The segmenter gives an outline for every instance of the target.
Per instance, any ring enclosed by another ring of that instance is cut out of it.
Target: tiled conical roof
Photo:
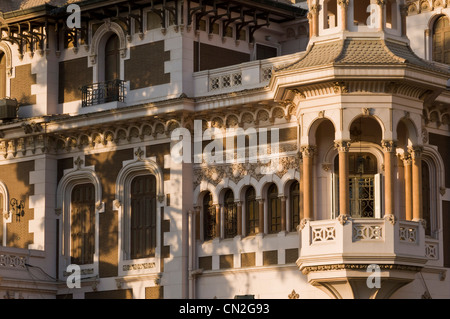
[[[57,6],[63,6],[68,4],[75,3],[83,1],[84,0],[0,0],[0,12],[7,12],[28,9],[46,4]]]
[[[450,74],[450,68],[426,61],[417,56],[412,50],[407,43],[397,42],[381,39],[366,39],[348,38],[344,40],[338,40],[327,42],[317,42],[312,45],[301,59],[288,66],[281,68],[275,71],[288,71],[327,65],[341,66],[348,65],[370,66],[381,65],[410,65],[442,73]]]

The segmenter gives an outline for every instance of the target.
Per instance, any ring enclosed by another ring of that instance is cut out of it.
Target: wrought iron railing
[[[82,107],[86,107],[96,105],[112,102],[124,102],[125,94],[125,81],[117,79],[115,80],[107,81],[84,86],[81,88],[82,94]]]

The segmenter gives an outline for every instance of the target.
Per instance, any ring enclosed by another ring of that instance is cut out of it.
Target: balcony
[[[398,289],[414,280],[415,274],[421,270],[428,261],[436,258],[437,242],[430,243],[425,241],[425,231],[422,223],[411,221],[393,221],[386,219],[352,219],[346,220],[330,220],[308,221],[300,232],[300,251],[297,263],[303,274],[307,275],[309,283],[321,289],[334,298],[388,298]],[[375,287],[368,285],[368,277],[373,274],[375,269],[379,271],[380,286]]]
[[[64,283],[59,283],[52,277],[52,266],[46,263],[46,252],[39,250],[28,249],[0,246],[0,289],[2,298],[32,298],[36,296],[40,298],[54,298],[58,288],[58,284],[66,284]]]
[[[301,58],[306,52],[297,53],[261,60],[252,61],[226,67],[203,71],[195,72],[193,76],[195,90],[194,97],[199,97],[227,93],[260,87],[267,85],[271,78],[273,70],[290,64]]]
[[[98,105],[113,102],[124,102],[125,96],[125,81],[117,79],[114,80],[92,84],[92,85],[83,86],[81,89],[82,93],[82,108],[86,107]]]

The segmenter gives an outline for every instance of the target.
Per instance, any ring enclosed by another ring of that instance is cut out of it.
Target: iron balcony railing
[[[112,102],[124,102],[125,94],[125,81],[117,79],[115,80],[107,81],[84,86],[81,88],[82,94],[82,107],[86,107],[96,105]]]

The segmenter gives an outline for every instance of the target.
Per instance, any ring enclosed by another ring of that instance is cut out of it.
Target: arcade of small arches
[[[382,121],[374,115],[362,114],[355,117],[350,123],[346,133],[339,132],[344,136],[348,134],[348,139],[336,140],[337,133],[333,119],[323,117],[314,119],[309,126],[307,140],[309,144],[300,146],[301,155],[300,166],[296,169],[292,169],[282,176],[275,175],[263,176],[259,181],[253,176],[247,175],[236,181],[227,178],[217,184],[205,180],[198,185],[194,192],[194,210],[200,223],[197,238],[205,241],[217,238],[230,238],[249,235],[296,231],[308,220],[317,220],[333,218],[343,215],[353,218],[388,218],[392,220],[406,220],[421,221],[425,225],[426,235],[434,237],[437,231],[440,209],[436,203],[439,197],[438,190],[443,184],[442,178],[443,162],[435,148],[422,144],[421,132],[414,121],[407,114],[393,125],[395,131],[387,133]],[[387,140],[383,138],[388,135],[394,138]]]

